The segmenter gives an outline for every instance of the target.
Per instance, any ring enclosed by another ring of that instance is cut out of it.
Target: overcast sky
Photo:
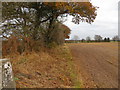
[[[97,11],[97,16],[95,20],[92,24],[84,23],[81,22],[79,25],[77,25],[71,22],[71,18],[73,17],[69,16],[67,21],[63,23],[66,25],[72,30],[70,35],[70,39],[72,39],[74,36],[75,35],[79,36],[80,39],[84,38],[84,39],[88,36],[90,36],[93,40],[95,34],[96,35],[101,35],[103,37],[108,37],[112,38],[113,36],[118,35],[118,3],[120,0],[91,0],[91,3],[95,6],[99,7],[99,9]]]

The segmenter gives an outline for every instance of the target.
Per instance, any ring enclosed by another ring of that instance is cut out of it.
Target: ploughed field
[[[71,51],[73,59],[75,63],[76,68],[78,75],[78,81],[79,79],[81,83],[81,87],[88,88],[117,88],[118,86],[118,43],[116,42],[107,42],[103,43],[72,43],[68,44],[69,47]]]

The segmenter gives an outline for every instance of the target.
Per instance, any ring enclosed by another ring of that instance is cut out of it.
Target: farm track
[[[85,88],[117,88],[118,86],[118,44],[116,43],[76,43],[72,43],[68,45],[71,51],[78,75],[78,79],[81,80],[82,80],[82,87]]]

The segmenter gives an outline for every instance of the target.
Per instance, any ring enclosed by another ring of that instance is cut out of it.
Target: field
[[[62,45],[64,46],[59,46],[53,49],[48,50],[39,52],[37,53],[33,52],[29,53],[25,53],[21,55],[12,54],[7,56],[6,58],[10,58],[13,67],[14,77],[15,75],[14,80],[15,78],[17,88],[117,88],[118,86],[118,43],[116,42],[107,42],[105,43],[102,42],[98,43],[69,43]]]
[[[78,80],[82,83],[82,87],[85,88],[117,88],[118,86],[118,43],[114,42],[111,42],[107,43],[74,43],[68,44],[68,45],[70,49],[72,54],[73,60],[75,64],[78,76],[77,75]]]

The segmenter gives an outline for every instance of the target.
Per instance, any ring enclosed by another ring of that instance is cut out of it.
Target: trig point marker
[[[14,90],[16,89],[16,87],[14,79],[12,70],[12,66],[9,59],[0,59],[0,64],[1,62],[0,67],[0,89],[8,88]]]

